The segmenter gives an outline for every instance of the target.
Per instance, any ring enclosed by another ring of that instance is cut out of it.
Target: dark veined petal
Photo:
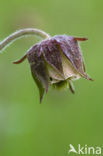
[[[67,58],[69,59],[73,66],[80,75],[89,80],[93,80],[86,74],[85,69],[85,67],[83,57],[81,53],[80,48],[78,44],[78,41],[84,41],[88,39],[82,38],[78,38],[64,35],[60,36],[62,35],[58,36],[60,35],[54,37],[57,41],[60,46],[61,49]]]
[[[42,47],[43,55],[47,63],[53,67],[53,68],[57,70],[58,73],[59,71],[59,74],[63,77],[64,76],[63,72],[62,63],[62,59],[59,47],[57,42],[55,41],[57,40],[55,40],[49,39],[51,40],[44,41],[42,45]]]
[[[40,47],[39,45],[35,45],[35,46],[31,48],[29,52],[27,53],[27,57],[29,61],[31,68],[32,75],[39,89],[40,97],[40,103],[42,99],[45,91],[47,92],[48,91],[49,79],[48,73],[47,70],[45,63],[45,61],[43,59],[42,53],[40,51]]]

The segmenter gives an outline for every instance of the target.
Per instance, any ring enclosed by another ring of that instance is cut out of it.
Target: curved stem
[[[0,43],[0,51],[1,51],[5,48],[11,43],[21,37],[28,35],[35,35],[44,39],[47,39],[51,37],[48,35],[48,34],[41,30],[32,28],[24,28],[26,29],[22,29],[15,32],[10,35],[1,42]]]

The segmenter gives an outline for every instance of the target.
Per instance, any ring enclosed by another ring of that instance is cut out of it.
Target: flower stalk
[[[47,39],[51,37],[48,35],[48,34],[41,30],[32,28],[24,28],[26,29],[22,29],[15,32],[10,35],[1,42],[0,43],[0,51],[3,51],[5,48],[16,40],[22,37],[29,35],[34,35],[43,39]]]

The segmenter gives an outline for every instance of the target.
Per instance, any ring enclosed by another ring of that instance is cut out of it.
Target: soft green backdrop
[[[17,41],[5,50],[3,54],[0,54],[0,156],[68,156],[69,144],[73,144],[77,148],[77,144],[92,146],[99,146],[103,147],[103,1],[101,0],[30,0],[0,0],[0,41],[2,39],[12,32],[20,28],[31,27],[39,28],[53,35],[58,34],[66,34],[70,35],[88,37],[88,41],[81,44],[82,49],[86,64],[87,70],[88,72],[95,81],[93,83],[83,79],[74,82],[76,89],[76,94],[73,96],[69,90],[58,92],[50,89],[48,93],[41,104],[39,104],[39,97],[38,90],[32,79],[28,63],[26,60],[23,64],[17,65],[13,65],[12,62],[23,55],[31,45],[35,44],[38,40],[34,37],[23,38]]]

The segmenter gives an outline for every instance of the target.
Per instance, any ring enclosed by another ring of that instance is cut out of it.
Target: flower
[[[36,44],[31,48],[29,50],[23,58],[18,61],[14,62],[15,64],[20,63],[26,58],[27,58],[30,64],[32,75],[39,89],[40,95],[40,101],[42,100],[44,93],[48,91],[49,86],[54,85],[54,86],[58,86],[62,84],[67,83],[71,91],[74,93],[74,89],[72,85],[72,81],[81,78],[79,77],[83,77],[88,80],[92,80],[86,73],[83,57],[82,55],[78,41],[84,41],[88,39],[84,38],[81,38],[64,35],[56,35],[58,36],[51,37]]]

